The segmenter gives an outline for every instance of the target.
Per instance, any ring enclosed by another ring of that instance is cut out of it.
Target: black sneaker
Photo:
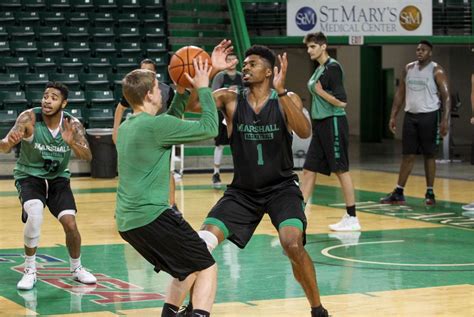
[[[191,303],[190,305],[184,306],[181,307],[176,315],[176,317],[192,317],[192,313],[193,307]]]
[[[315,312],[313,308],[311,312],[311,317],[329,317],[329,313],[328,312],[324,307],[321,307],[316,311]]]
[[[435,196],[433,191],[427,191],[425,195],[425,198],[424,202],[426,206],[432,206],[436,204]]]
[[[405,199],[404,195],[396,192],[396,190],[394,190],[394,191],[390,193],[385,197],[380,199],[380,203],[385,204],[397,204],[404,205],[405,203]]]
[[[220,189],[221,187],[221,182],[220,175],[219,173],[215,173],[214,175],[213,173],[212,179],[213,187],[216,189]]]

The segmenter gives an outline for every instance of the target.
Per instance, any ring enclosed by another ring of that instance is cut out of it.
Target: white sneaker
[[[23,276],[21,279],[17,284],[17,289],[20,290],[32,290],[35,285],[37,281],[36,273],[36,269],[30,268],[26,268],[25,267]]]
[[[347,214],[345,214],[342,219],[338,223],[330,225],[329,226],[330,229],[334,231],[357,231],[361,230],[361,226],[360,225],[357,217],[352,217]]]
[[[344,245],[350,245],[357,244],[359,241],[359,237],[361,236],[361,232],[356,231],[354,232],[337,232],[328,234],[329,239],[330,238],[337,239]]]
[[[97,281],[96,277],[81,266],[77,267],[72,273],[74,279],[82,283],[87,284],[95,284]]]
[[[463,204],[462,209],[468,211],[474,211],[474,202],[471,203],[466,205],[464,205]]]

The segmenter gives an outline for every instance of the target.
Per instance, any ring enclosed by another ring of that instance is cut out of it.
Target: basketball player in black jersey
[[[275,54],[265,46],[253,46],[246,51],[242,70],[245,89],[222,88],[213,93],[217,106],[225,115],[234,165],[234,178],[222,197],[212,209],[207,217],[199,234],[211,251],[226,238],[241,248],[245,247],[265,213],[267,213],[278,232],[281,245],[291,262],[295,278],[301,285],[311,306],[311,316],[328,316],[327,310],[321,305],[315,270],[311,259],[304,247],[307,222],[304,212],[303,197],[298,185],[298,176],[293,172],[292,131],[302,138],[309,137],[311,129],[310,121],[304,115],[302,102],[299,96],[285,89],[285,81],[288,63],[286,53],[278,56],[281,66],[279,70],[275,65]]]

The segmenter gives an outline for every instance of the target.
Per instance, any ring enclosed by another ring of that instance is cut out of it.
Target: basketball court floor
[[[338,221],[344,212],[344,204],[336,178],[320,176],[310,204],[307,208],[308,234],[306,247],[315,265],[323,303],[333,316],[474,316],[474,219],[462,216],[461,205],[474,200],[474,187],[471,180],[438,178],[436,182],[437,206],[428,208],[423,205],[425,186],[423,176],[411,176],[406,190],[407,206],[387,206],[376,203],[396,184],[397,174],[356,169],[352,173],[356,189],[358,213],[363,229],[360,233],[331,233],[327,226]],[[37,315],[70,316],[159,316],[169,278],[166,273],[155,274],[150,265],[119,237],[115,228],[114,215],[116,180],[105,180],[86,178],[72,178],[72,184],[79,210],[78,223],[82,238],[82,263],[98,277],[97,285],[83,285],[72,280],[68,271],[69,265],[62,229],[57,221],[46,211],[39,251],[39,281],[32,291],[22,292],[16,290],[16,284],[21,276],[23,260],[23,226],[20,219],[20,207],[12,180],[0,180],[0,315],[9,316]],[[247,248],[242,251],[227,241],[213,252],[219,266],[219,281],[213,316],[310,316],[308,304],[300,287],[294,279],[289,261],[283,254],[276,232],[266,216]],[[177,183],[177,201],[187,220],[197,229],[213,204],[221,197],[223,190],[215,190],[210,185],[210,174],[189,174]],[[223,182],[230,182],[232,174],[223,174]]]

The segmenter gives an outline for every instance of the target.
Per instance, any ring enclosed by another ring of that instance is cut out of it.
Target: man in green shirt
[[[307,34],[304,39],[310,59],[319,63],[314,73],[308,82],[308,88],[312,96],[311,112],[313,135],[303,168],[303,179],[301,189],[304,196],[305,203],[307,203],[313,191],[318,173],[330,176],[331,173],[335,173],[341,186],[346,206],[346,213],[338,223],[329,225],[331,231],[360,231],[361,227],[356,212],[354,189],[349,169],[349,155],[348,151],[349,137],[349,129],[345,110],[347,98],[343,84],[343,73],[341,65],[327,54],[327,37],[321,32]]]
[[[92,156],[80,121],[63,111],[67,103],[68,89],[65,85],[56,82],[47,84],[40,107],[27,110],[20,114],[14,126],[5,138],[0,141],[0,152],[7,153],[17,144],[21,142],[21,149],[19,158],[14,169],[15,184],[18,190],[23,209],[22,214],[22,220],[25,224],[24,232],[25,265],[23,278],[17,284],[18,290],[31,290],[36,283],[36,253],[39,242],[44,206],[48,206],[49,210],[59,221],[63,227],[66,235],[66,243],[70,257],[70,267],[73,278],[83,283],[90,284],[96,283],[96,278],[82,267],[80,257],[81,237],[76,224],[75,215],[77,211],[74,198],[70,186],[68,165],[72,149],[78,158],[90,161]]]
[[[188,98],[183,87],[177,87],[177,92],[167,113],[155,116],[162,106],[161,95],[155,73],[148,70],[135,70],[126,75],[123,81],[123,94],[133,108],[133,114],[119,127],[117,141],[119,183],[117,192],[116,221],[120,235],[128,242],[149,262],[154,265],[156,273],[162,270],[174,277],[163,307],[162,316],[175,316],[185,296],[177,296],[176,290],[188,290],[194,285],[193,301],[194,305],[193,316],[209,316],[215,296],[217,280],[217,267],[214,260],[202,239],[183,218],[181,214],[170,208],[168,201],[171,145],[197,141],[211,138],[217,136],[217,109],[209,87],[210,67],[200,59],[194,60],[195,78],[186,75],[196,89],[202,108],[202,118],[198,121],[181,120]],[[230,41],[223,41],[213,50],[213,66],[218,69],[218,63],[214,57],[226,55],[230,49]]]

